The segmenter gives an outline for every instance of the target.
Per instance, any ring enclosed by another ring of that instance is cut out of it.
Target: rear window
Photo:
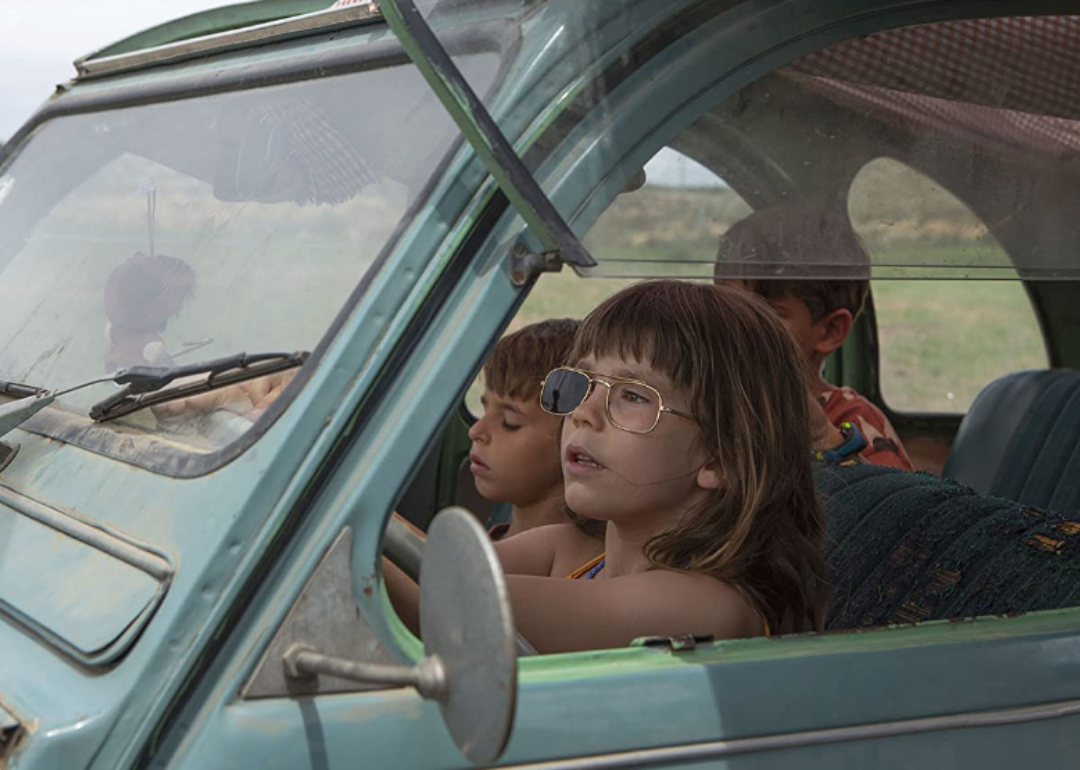
[[[920,281],[874,280],[872,291],[878,329],[881,397],[891,409],[903,412],[966,412],[981,389],[996,378],[1015,371],[1048,367],[1048,360],[1039,325],[1024,285],[1017,281],[925,280]],[[854,178],[848,196],[848,208],[853,227],[873,254],[896,264],[936,262],[943,264],[978,261],[988,264],[1009,264],[1009,257],[984,221],[940,183],[899,161],[881,157],[865,165]]]

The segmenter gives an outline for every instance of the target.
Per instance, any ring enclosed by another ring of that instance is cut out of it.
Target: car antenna
[[[154,177],[150,177],[149,181],[145,189],[147,197],[148,225],[149,237],[149,255],[152,260],[155,256],[155,235],[156,213],[156,186]]]

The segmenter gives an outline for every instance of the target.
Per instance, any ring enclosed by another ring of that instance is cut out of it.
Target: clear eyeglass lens
[[[612,386],[608,402],[610,417],[613,423],[627,430],[639,432],[650,431],[656,424],[660,406],[658,393],[650,387],[634,383],[615,382]]]

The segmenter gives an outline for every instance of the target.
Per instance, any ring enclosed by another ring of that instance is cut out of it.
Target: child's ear
[[[703,465],[699,468],[697,475],[697,483],[700,488],[711,490],[719,489],[722,485],[723,481],[723,476],[717,463],[711,462]]]
[[[851,330],[854,320],[853,316],[849,310],[841,308],[833,311],[816,323],[819,333],[814,349],[821,357],[826,357],[842,346]]]

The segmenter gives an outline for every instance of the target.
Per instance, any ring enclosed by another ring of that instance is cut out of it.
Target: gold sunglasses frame
[[[543,411],[554,416],[566,417],[586,402],[593,392],[596,382],[604,385],[607,389],[605,395],[605,415],[612,426],[623,431],[641,435],[650,433],[656,429],[663,413],[669,413],[696,422],[695,416],[664,405],[662,393],[653,386],[639,380],[603,374],[574,367],[562,366],[554,368],[540,385],[539,402]],[[612,416],[610,408],[610,394],[615,383],[625,383],[637,385],[646,388],[656,394],[658,406],[654,424],[646,430],[634,430],[618,424]],[[556,371],[568,371],[584,375],[588,379],[589,383],[586,393],[578,404],[568,412],[555,412],[545,408],[542,395],[548,378]]]

